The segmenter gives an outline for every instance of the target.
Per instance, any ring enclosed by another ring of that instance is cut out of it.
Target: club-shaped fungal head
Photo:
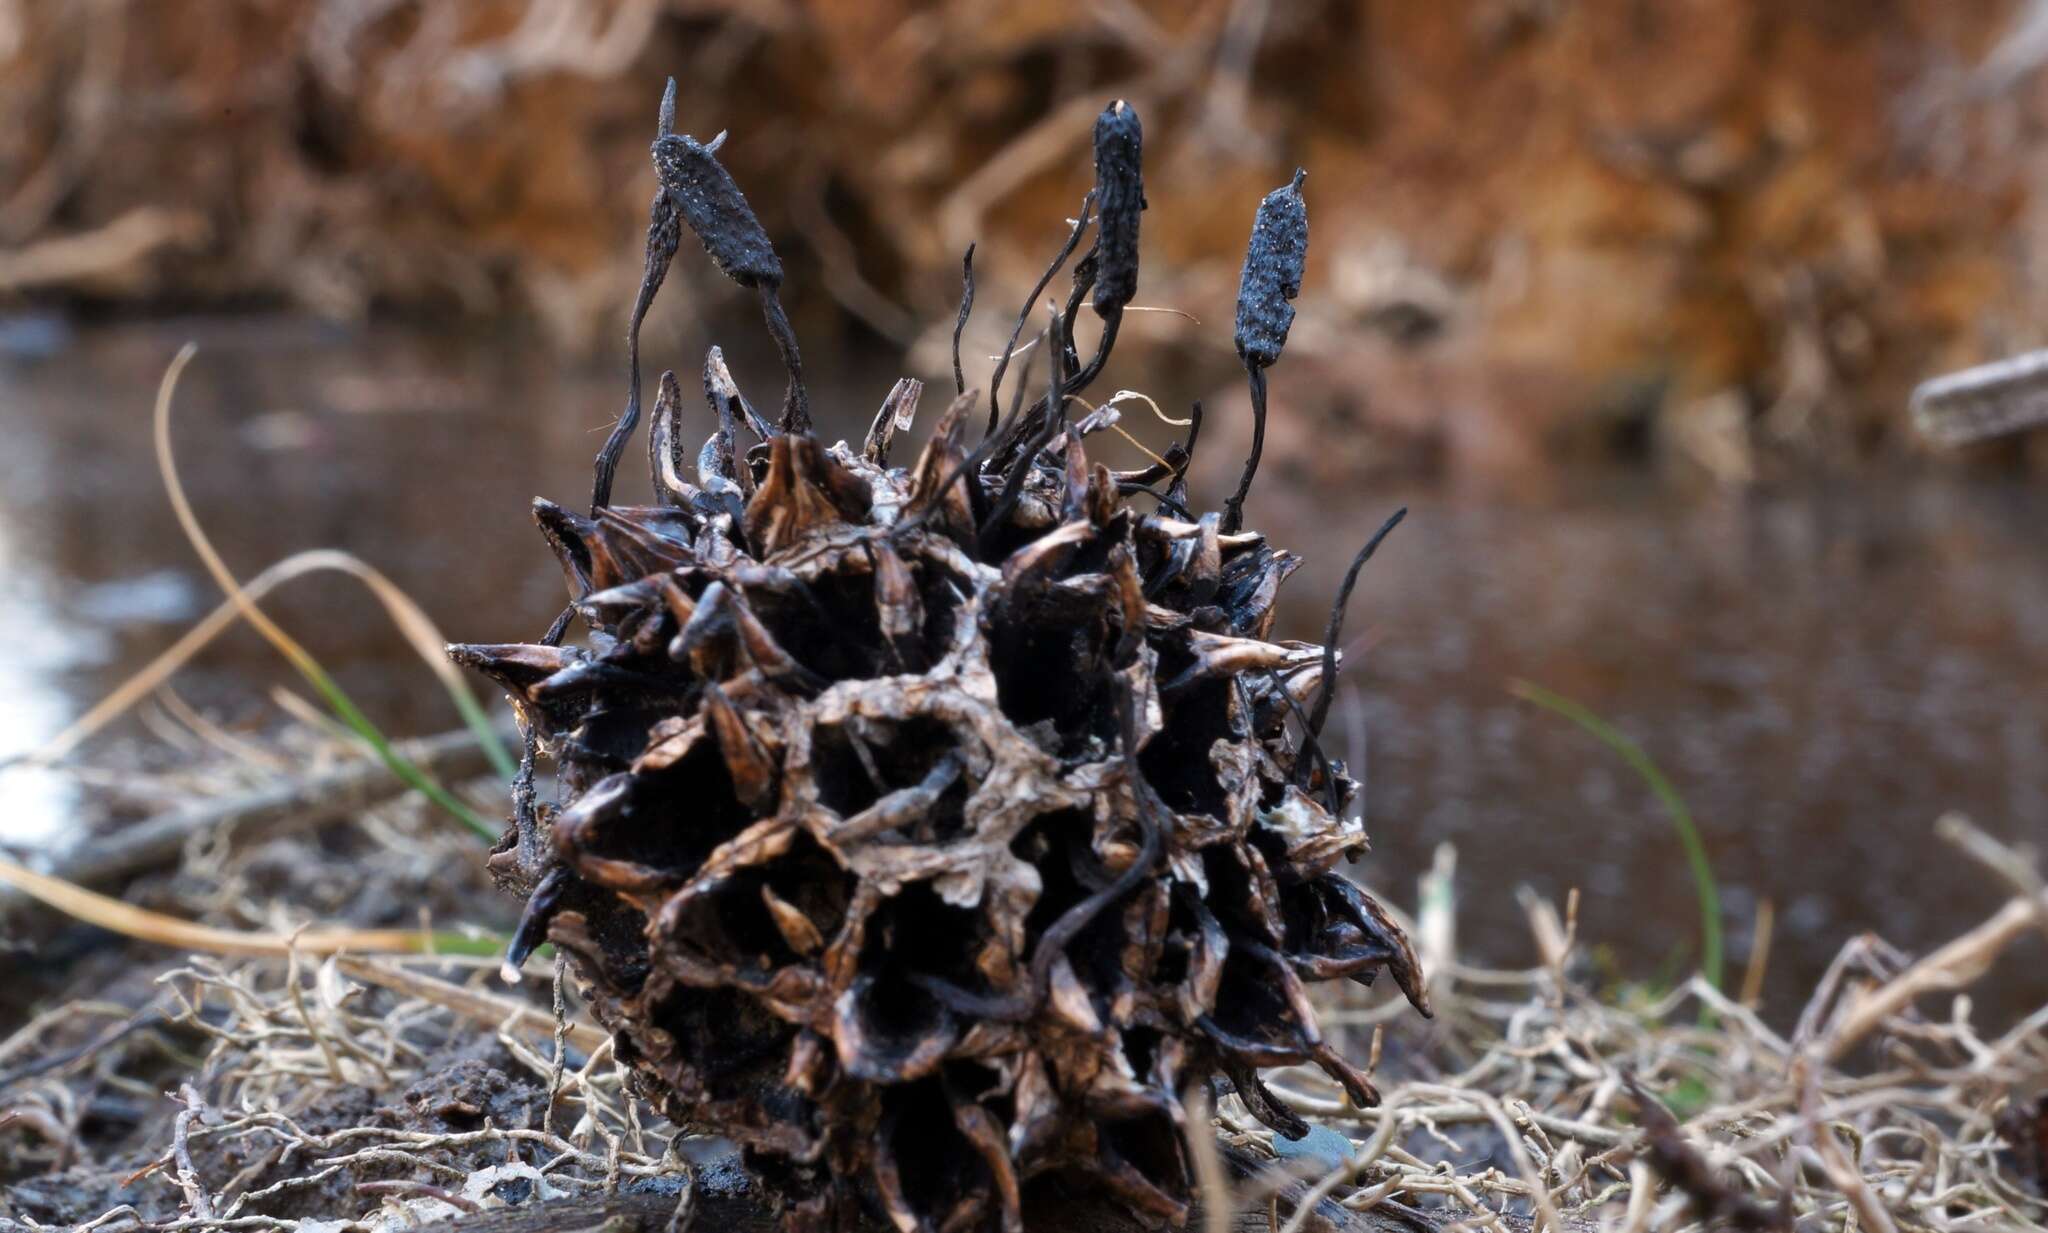
[[[1308,242],[1308,220],[1300,190],[1306,173],[1298,168],[1290,183],[1268,194],[1259,206],[1244,263],[1236,309],[1235,346],[1246,368],[1262,369],[1278,362],[1296,314],[1293,304],[1301,289]]]
[[[723,132],[709,144],[698,143],[692,136],[673,132],[672,99],[665,98],[662,116],[663,129],[651,149],[659,183],[675,211],[694,232],[717,267],[733,281],[745,287],[779,287],[784,269],[769,239],[732,176],[715,157],[724,137]]]
[[[1135,295],[1138,280],[1140,215],[1147,206],[1142,181],[1142,126],[1136,109],[1120,98],[1111,103],[1097,118],[1094,130],[1094,153],[1099,224],[1099,240],[1093,306],[1098,315],[1106,318],[1126,305]]]

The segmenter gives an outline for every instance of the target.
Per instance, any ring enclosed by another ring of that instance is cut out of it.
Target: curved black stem
[[[1179,517],[1192,521],[1198,519],[1181,502],[1166,494],[1161,493],[1143,484],[1129,481],[1118,481],[1118,489],[1121,494],[1128,495],[1142,494],[1153,497],[1161,506]]]
[[[641,417],[641,391],[638,344],[642,324],[678,248],[680,237],[680,222],[665,190],[658,190],[651,205],[643,278],[630,320],[628,335],[629,393],[626,406],[596,458],[591,507],[593,518],[597,510],[609,505],[617,465]]]
[[[1054,276],[1071,255],[1089,224],[1096,197],[1095,189],[1091,189],[1084,196],[1081,209],[1068,238],[1033,288],[1021,309],[1008,341],[998,359],[990,385],[990,420],[986,435],[992,435],[998,426],[1000,383],[1006,371],[1017,341],[1038,300]]]
[[[1282,679],[1276,670],[1269,668],[1264,673],[1303,729],[1304,735],[1302,751],[1297,754],[1293,777],[1297,783],[1305,779],[1301,772],[1308,756],[1313,755],[1314,765],[1323,772],[1328,789],[1329,811],[1334,819],[1341,811],[1342,804],[1337,787],[1334,766],[1320,745],[1319,734],[1310,730],[1310,717],[1287,690]]]
[[[1071,375],[1064,390],[1067,395],[1081,394],[1099,376],[1116,341],[1123,315],[1122,305],[1113,308],[1103,317],[1104,325],[1097,349],[1084,366],[1079,359],[1071,328],[1068,332],[1064,359]],[[1063,316],[1069,323],[1075,320],[1077,311],[1095,281],[1091,264],[1094,259],[1094,249],[1079,267]],[[1034,404],[1031,415],[1035,417],[1048,404],[1042,403]]]
[[[788,383],[780,425],[782,431],[808,434],[811,428],[811,419],[802,378],[802,363],[794,331],[780,304],[777,286],[764,282],[757,286],[769,331],[775,342],[788,374]]]
[[[1337,647],[1342,635],[1342,627],[1349,600],[1362,568],[1372,557],[1381,543],[1404,518],[1407,512],[1404,506],[1394,512],[1367,542],[1354,559],[1334,600],[1324,637],[1322,673],[1315,705],[1308,719],[1308,735],[1312,738],[1318,737],[1326,720],[1334,690],[1336,672]]]
[[[972,262],[976,248],[976,244],[970,243],[963,257],[963,286],[962,297],[952,336],[952,354],[953,370],[956,382],[956,396],[965,394],[964,372],[961,359],[961,345],[962,335],[969,318],[974,300],[975,286]]]
[[[1254,418],[1252,442],[1236,493],[1226,501],[1222,530],[1226,534],[1238,532],[1242,525],[1242,507],[1248,495],[1261,458],[1265,431],[1267,383],[1263,368],[1251,365],[1247,370],[1251,402]]]
[[[1036,343],[1026,354],[1026,360],[1010,404],[1007,416],[996,430],[983,439],[992,444],[987,459],[1000,469],[1009,465],[1009,450],[1014,446],[1029,422],[1022,417],[1023,399],[1031,381],[1039,354],[1048,346],[1048,334],[1042,330]],[[1040,404],[1033,403],[1034,412]]]
[[[1021,490],[1038,454],[1065,423],[1064,368],[1062,360],[1066,326],[1055,308],[1051,314],[1045,346],[1051,371],[1046,402],[1053,410],[1012,462],[1000,495],[981,524],[980,545],[983,556],[987,557],[1004,520],[1015,507],[1021,497]]]
[[[1182,448],[1183,455],[1179,469],[1167,487],[1168,495],[1184,508],[1188,508],[1187,478],[1193,463],[1195,451],[1203,421],[1203,407],[1200,400],[1192,402],[1188,437]],[[1194,516],[1188,515],[1191,521]]]
[[[1123,316],[1123,309],[1119,307],[1112,310],[1103,322],[1103,330],[1097,350],[1087,365],[1073,379],[1069,387],[1068,393],[1078,393],[1087,388],[1101,372],[1115,343]]]

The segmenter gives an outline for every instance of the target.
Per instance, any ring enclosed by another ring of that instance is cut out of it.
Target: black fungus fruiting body
[[[1265,430],[1267,386],[1265,371],[1279,360],[1295,317],[1293,302],[1299,294],[1305,269],[1308,235],[1307,211],[1299,190],[1306,174],[1298,167],[1290,183],[1266,195],[1257,210],[1241,276],[1235,323],[1235,346],[1246,371],[1254,420],[1251,444],[1236,493],[1225,501],[1224,530],[1234,532],[1242,526],[1243,508],[1261,460]]]
[[[661,186],[676,211],[697,236],[706,252],[722,272],[739,285],[778,287],[783,279],[783,267],[768,237],[730,173],[717,160],[714,151],[687,135],[669,134],[658,138],[651,149]]]
[[[1147,205],[1142,182],[1142,127],[1137,111],[1123,100],[1116,100],[1097,117],[1094,132],[1094,152],[1099,223],[1093,306],[1098,315],[1107,318],[1127,305],[1137,292],[1140,218]]]
[[[1322,646],[1271,640],[1278,590],[1298,559],[1175,498],[1141,509],[1132,492],[1167,473],[1116,473],[1089,460],[1086,440],[1106,419],[1068,420],[1068,319],[1054,308],[1047,331],[1046,412],[964,447],[976,394],[956,397],[911,466],[890,465],[891,442],[913,422],[922,386],[899,381],[858,449],[760,420],[712,352],[704,364],[709,434],[687,475],[679,383],[663,374],[649,444],[655,504],[576,512],[535,502],[586,636],[450,650],[507,690],[530,733],[510,833],[491,863],[500,880],[531,892],[509,957],[525,958],[545,937],[563,951],[642,1089],[673,1121],[735,1139],[795,1230],[843,1229],[878,1207],[898,1229],[1021,1230],[1025,1188],[1050,1177],[1092,1182],[1146,1222],[1183,1222],[1194,1186],[1182,1094],[1221,1078],[1280,1135],[1308,1129],[1257,1073],[1282,1064],[1318,1065],[1363,1105],[1376,1093],[1321,1032],[1307,985],[1388,975],[1427,1014],[1420,971],[1400,928],[1338,868],[1366,848],[1344,767],[1288,736],[1337,664]],[[531,767],[541,753],[557,762],[558,806],[536,802]]]
[[[1305,204],[1299,191],[1306,174],[1298,169],[1290,183],[1268,194],[1260,203],[1242,270],[1235,322],[1235,345],[1245,367],[1263,369],[1278,363],[1296,313],[1293,304],[1301,289],[1308,242],[1308,225]]]
[[[733,281],[758,293],[768,329],[789,376],[779,430],[808,432],[810,419],[800,352],[793,329],[777,297],[784,271],[770,240],[732,176],[715,158],[724,134],[707,144],[674,132],[676,84],[670,78],[660,110],[657,136],[651,151],[662,195],[657,199],[655,224],[665,208],[691,228],[716,266]],[[661,281],[651,265],[641,293],[643,302],[650,299]],[[608,494],[609,482],[606,462],[600,457],[600,488]],[[631,432],[631,417],[621,420],[622,432]],[[634,333],[636,337],[641,309],[636,311]],[[637,355],[633,364],[637,396]]]

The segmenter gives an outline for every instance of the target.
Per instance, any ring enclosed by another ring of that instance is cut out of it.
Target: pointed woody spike
[[[677,99],[677,81],[672,75],[667,80],[658,115],[657,137],[672,136],[675,130]]]
[[[737,799],[754,810],[773,808],[779,770],[774,760],[728,697],[716,684],[708,684],[705,691],[705,707]]]
[[[906,377],[898,380],[884,399],[872,423],[863,445],[863,458],[880,466],[886,466],[895,434],[909,428],[914,420],[923,388],[922,381]]]
[[[864,520],[873,500],[869,487],[830,458],[816,439],[804,434],[786,434],[773,440],[767,472],[745,510],[744,531],[758,558],[763,559],[824,526]]]
[[[455,664],[481,673],[515,694],[524,696],[535,686],[571,664],[576,653],[563,648],[537,644],[449,644],[444,651]]]
[[[921,667],[921,663],[913,663],[924,622],[924,606],[910,569],[885,537],[870,542],[873,570],[873,588],[879,628],[900,668]]]
[[[594,523],[544,498],[535,498],[532,507],[535,520],[561,564],[572,598],[580,596],[591,589],[592,561],[589,540],[595,529]]]
[[[972,501],[967,486],[978,481],[963,473],[971,469],[972,460],[960,443],[966,419],[979,399],[980,391],[974,388],[956,398],[943,413],[913,467],[910,494],[904,506],[904,520],[933,521],[943,533],[958,536],[971,535],[974,524]]]
[[[576,609],[593,628],[615,629],[628,615],[659,602],[660,597],[658,583],[662,577],[658,575],[586,595],[575,603]]]
[[[713,345],[707,351],[703,375],[706,396],[723,421],[729,412],[736,411],[756,438],[764,441],[778,435],[778,430],[758,413],[737,385],[728,367],[721,347]]]
[[[760,889],[761,898],[776,927],[791,950],[799,955],[810,956],[823,948],[824,940],[815,923],[797,907],[775,893],[765,882]]]
[[[681,474],[683,455],[680,433],[680,387],[673,370],[665,370],[660,378],[649,431],[649,458],[653,493],[659,505],[674,507],[688,506],[691,487]]]
[[[527,902],[501,965],[501,977],[508,984],[518,984],[520,968],[545,939],[549,925],[560,907],[563,893],[571,885],[569,872],[565,867],[557,865],[544,875]]]

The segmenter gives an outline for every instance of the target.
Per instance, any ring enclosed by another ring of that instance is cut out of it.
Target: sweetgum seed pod
[[[666,134],[654,141],[652,152],[658,178],[666,194],[720,270],[743,287],[780,287],[784,271],[769,239],[733,178],[714,156],[713,149],[686,135]]]
[[[1142,127],[1136,110],[1119,98],[1101,113],[1094,127],[1094,151],[1099,219],[1099,266],[1092,304],[1098,315],[1106,318],[1126,305],[1135,296],[1138,274],[1140,215],[1147,205],[1142,182]]]
[[[1271,367],[1281,356],[1296,312],[1291,302],[1300,294],[1308,239],[1307,209],[1299,191],[1306,172],[1297,168],[1291,183],[1268,194],[1259,205],[1243,268],[1235,320],[1235,346],[1245,367],[1252,369]]]
[[[1141,510],[1087,448],[1065,405],[1075,380],[1066,314],[1055,308],[1042,351],[1053,374],[1040,411],[969,455],[962,437],[978,396],[956,398],[911,467],[889,466],[884,437],[907,421],[916,382],[902,381],[876,416],[874,448],[858,452],[808,435],[795,403],[779,433],[748,412],[714,348],[705,364],[715,426],[691,484],[677,455],[681,391],[671,374],[659,383],[654,506],[607,506],[587,518],[545,501],[535,507],[590,637],[563,648],[564,619],[535,645],[460,645],[450,654],[517,697],[534,737],[513,801],[520,842],[499,876],[532,894],[508,958],[521,960],[545,939],[562,951],[641,1092],[670,1120],[731,1139],[790,1233],[849,1228],[880,1211],[895,1228],[1019,1233],[1033,1179],[1087,1178],[1147,1228],[1185,1223],[1198,1186],[1180,1095],[1228,1077],[1252,1115],[1285,1139],[1311,1128],[1257,1077],[1262,1067],[1314,1064],[1362,1108],[1377,1094],[1325,1037],[1308,984],[1388,976],[1428,1015],[1420,964],[1393,917],[1339,868],[1366,848],[1353,779],[1313,741],[1323,702],[1298,753],[1284,720],[1336,673],[1334,650],[1266,640],[1291,557],[1236,525],[1257,452],[1227,516]],[[781,343],[789,332],[773,295],[780,268],[708,145],[661,134],[663,189],[729,275],[756,283]],[[1306,231],[1292,187],[1261,209],[1238,329],[1262,426],[1265,375],[1284,338]],[[1118,199],[1096,255],[1129,280],[1138,208],[1136,117],[1113,106],[1103,127],[1102,189]],[[534,810],[531,757],[556,758],[557,809]],[[768,440],[765,459],[732,456],[741,416]],[[1050,270],[1061,268],[1093,215],[1095,192]]]

